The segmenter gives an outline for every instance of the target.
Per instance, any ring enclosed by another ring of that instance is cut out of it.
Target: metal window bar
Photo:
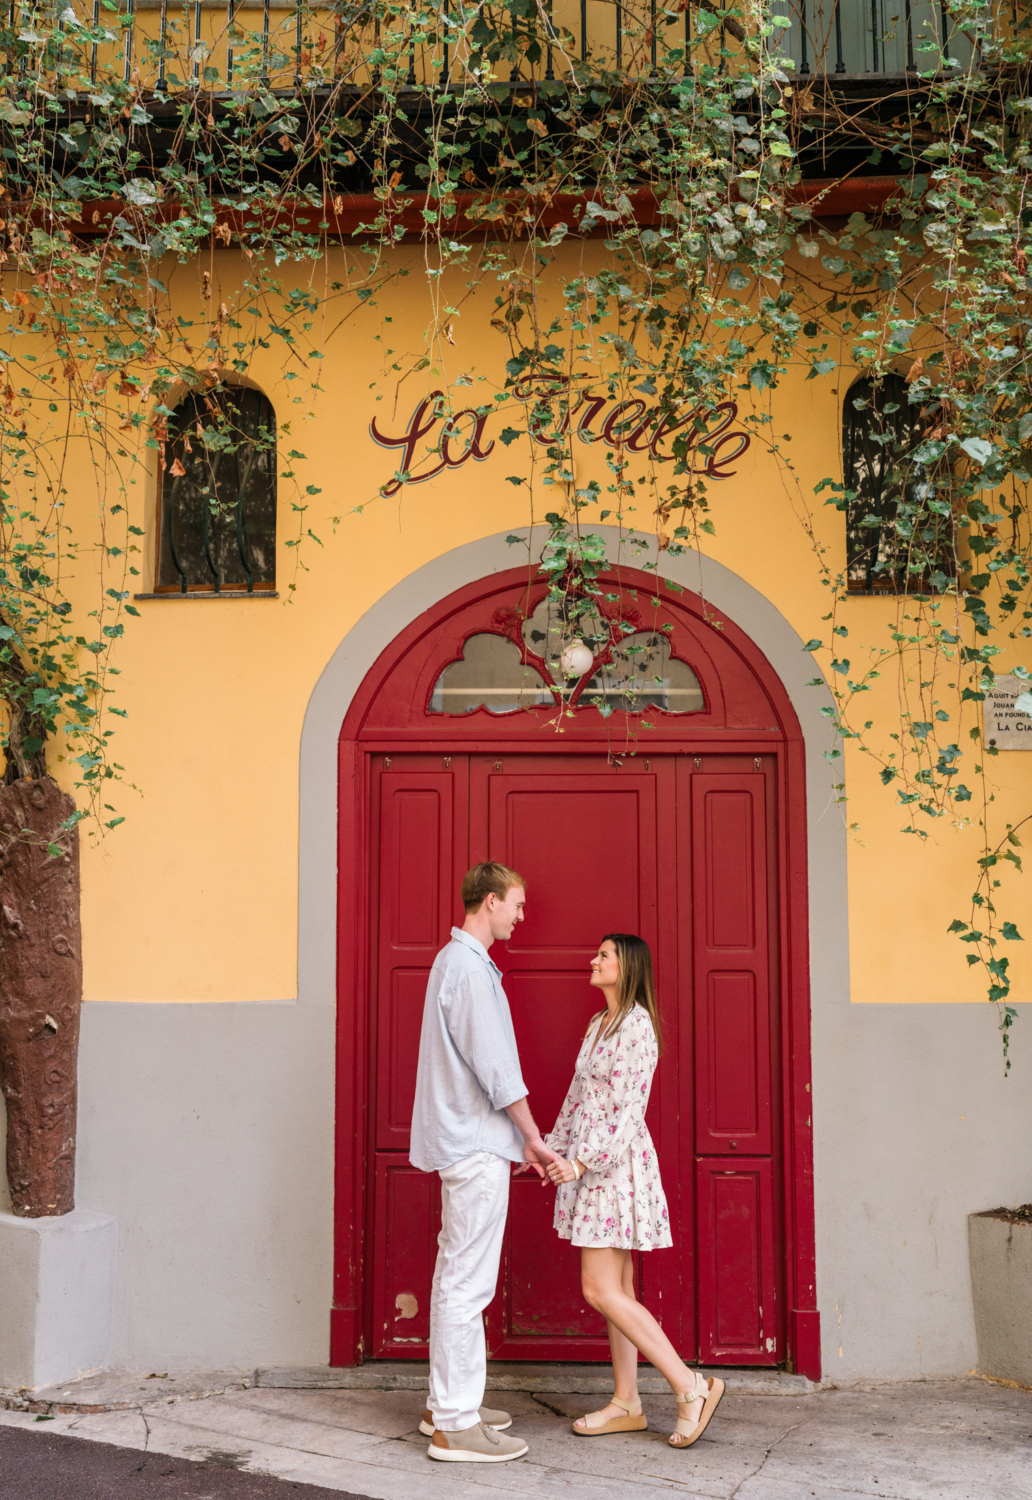
[[[801,76],[808,76],[810,72],[807,27],[807,21],[805,0],[800,0],[800,25],[801,47],[801,61],[800,72]]]
[[[581,37],[581,61],[586,63],[588,54],[587,47],[587,0],[581,0],[580,7]]]
[[[409,63],[406,78],[406,86],[414,87],[417,81],[415,63],[415,44],[414,17],[415,5],[410,6],[409,33]]]
[[[879,34],[878,19],[878,0],[871,0],[872,58],[872,72],[878,73],[879,69],[878,62],[878,40]]]
[[[174,520],[176,503],[182,480],[182,475],[175,479],[168,501],[166,512],[166,533],[168,540],[171,559],[176,570],[180,576],[180,592],[185,595],[188,591],[188,581],[186,572],[179,560],[175,544],[175,534]]]
[[[90,78],[91,84],[95,85],[96,81],[98,57],[98,45],[95,39],[91,45]],[[94,0],[92,15],[92,29],[96,32],[99,28],[100,0]],[[13,25],[14,7],[14,0],[12,0],[11,12]]]
[[[616,0],[616,65],[618,70],[622,67],[623,22],[623,11],[622,0]]]
[[[31,43],[25,43],[25,49],[22,53],[19,63],[19,79],[23,81],[26,76],[28,63],[28,51]],[[30,11],[29,22],[29,28],[30,32],[34,32],[35,28],[36,14],[36,7],[34,3]]]
[[[263,0],[262,54],[262,65],[260,78],[262,85],[267,86],[269,81],[269,73],[268,69],[269,61],[270,19],[270,0]]]
[[[552,0],[548,0],[546,11],[546,23],[548,38],[546,50],[546,65],[545,78],[549,81],[554,80],[554,74],[552,40],[554,35],[553,18],[553,7]]]
[[[256,456],[259,433],[259,405],[257,397],[253,393],[243,392],[240,401],[241,432],[245,426],[244,414],[246,406],[251,408],[251,427],[246,464],[242,475],[240,467],[239,444],[236,451],[237,483],[236,522],[236,535],[238,555],[247,577],[247,593],[253,593],[254,581],[254,566],[244,522],[245,500],[247,486]]]
[[[297,0],[295,8],[295,74],[294,79],[295,87],[300,87],[302,82],[301,65],[303,27],[302,22],[302,11],[301,0]]]
[[[912,23],[912,7],[911,0],[905,0],[905,12],[907,47],[907,56],[906,67],[908,71],[915,71],[916,67],[914,53]]]
[[[167,31],[167,0],[161,0],[160,22],[159,29],[159,69],[157,85],[159,91],[164,89],[166,84]]]
[[[233,48],[232,35],[234,23],[235,7],[235,0],[227,0],[227,37],[226,60],[226,77],[227,89],[232,88],[233,60]]]
[[[658,58],[657,17],[657,0],[650,0],[651,54],[651,65],[654,76],[656,71]]]
[[[837,75],[845,72],[846,68],[843,55],[842,24],[841,12],[842,6],[842,0],[835,0],[835,8],[834,12],[835,18],[836,46],[836,62],[835,71]]]
[[[134,4],[136,0],[126,0],[125,54],[124,59],[124,81],[128,83],[131,76],[135,18]]]
[[[450,13],[448,4],[445,0],[442,10],[443,25],[442,29],[443,41],[443,56],[442,83],[444,90],[448,91],[450,79],[450,71],[449,26]]]
[[[211,555],[211,506],[202,498],[202,538],[205,560],[213,578],[215,594],[221,593],[222,572],[216,567]],[[217,484],[222,455],[222,450],[218,450],[211,466],[211,492],[217,495]]]
[[[198,85],[200,76],[201,42],[201,0],[195,0],[193,23],[193,77],[195,85]]]

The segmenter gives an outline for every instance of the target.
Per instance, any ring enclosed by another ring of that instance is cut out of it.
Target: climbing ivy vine
[[[823,632],[807,643],[832,687],[828,756],[837,766],[847,745],[874,762],[908,835],[923,839],[950,823],[979,825],[982,844],[971,907],[952,924],[971,965],[982,967],[1006,1037],[1013,1018],[1006,946],[1022,936],[1000,907],[1003,871],[1021,869],[1020,825],[998,827],[978,711],[1001,658],[1018,678],[1030,629],[1028,487],[1032,466],[1029,249],[1032,104],[1027,16],[984,0],[952,0],[951,42],[925,35],[907,77],[867,98],[836,92],[826,42],[793,62],[794,20],[782,0],[592,5],[598,29],[584,36],[576,5],[385,0],[283,9],[15,3],[0,25],[0,150],[3,160],[0,538],[0,692],[8,708],[8,777],[43,774],[49,754],[74,766],[83,815],[116,826],[117,642],[131,622],[142,563],[128,500],[150,465],[171,463],[168,421],[184,393],[210,397],[272,352],[295,394],[277,432],[298,578],[307,545],[324,544],[330,509],[305,475],[304,436],[327,347],[401,275],[422,274],[428,315],[420,352],[403,358],[383,324],[384,387],[432,390],[437,444],[493,413],[530,520],[548,525],[545,549],[528,566],[547,581],[562,632],[597,649],[633,628],[604,595],[602,521],[657,542],[656,612],[664,596],[662,556],[704,547],[715,526],[710,493],[728,452],[727,414],[782,467],[827,597]],[[839,470],[803,494],[790,442],[772,421],[772,395],[787,378],[850,383],[853,373],[903,374],[916,440],[896,461],[891,510],[879,531],[877,569],[893,619],[884,636],[859,637],[847,611],[847,572],[824,548],[817,508],[854,503]],[[826,156],[852,175],[879,168],[897,184],[880,215],[827,223],[806,183]],[[450,351],[475,293],[504,347],[505,381],[455,370]],[[611,410],[603,478],[579,479],[573,444],[579,420],[602,399]],[[214,452],[243,442],[213,400],[195,441]],[[887,722],[866,707],[891,675],[898,705]],[[410,448],[388,488],[397,494],[412,477]],[[422,267],[396,252],[416,232]]]

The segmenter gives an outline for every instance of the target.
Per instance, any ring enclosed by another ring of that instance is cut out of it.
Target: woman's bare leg
[[[625,1281],[625,1267],[630,1265],[630,1252],[621,1249],[583,1247],[582,1252],[582,1290],[589,1304],[603,1314],[627,1344],[644,1355],[666,1380],[677,1397],[694,1386],[695,1375],[682,1362],[654,1316],[636,1301],[632,1281]],[[678,1401],[678,1414],[692,1421],[699,1419],[703,1404],[701,1398],[685,1403]],[[617,1357],[624,1365],[624,1346],[616,1345],[611,1338],[614,1360],[614,1375],[617,1371]],[[607,1416],[618,1416],[619,1408],[606,1408]],[[636,1367],[633,1386],[636,1392]],[[617,1394],[624,1395],[618,1387]]]
[[[638,1398],[637,1381],[638,1351],[632,1342],[627,1339],[614,1322],[609,1319],[607,1323],[614,1375],[614,1394],[622,1400],[633,1404]],[[615,1254],[622,1257],[621,1283],[624,1294],[634,1300],[634,1267],[630,1251],[616,1249]],[[622,1409],[608,1403],[603,1409],[606,1420],[625,1415]],[[585,1427],[583,1417],[573,1424],[578,1427]]]

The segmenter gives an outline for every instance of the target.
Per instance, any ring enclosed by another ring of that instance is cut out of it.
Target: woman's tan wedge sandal
[[[712,1417],[723,1395],[725,1387],[724,1382],[717,1377],[706,1379],[697,1373],[693,1389],[677,1398],[682,1404],[702,1398],[704,1405],[697,1422],[678,1416],[674,1431],[669,1440],[671,1447],[682,1448],[693,1445],[701,1436]]]
[[[633,1402],[626,1402],[614,1396],[609,1403],[622,1409],[627,1415],[607,1419],[603,1419],[600,1411],[589,1413],[583,1417],[584,1427],[573,1425],[573,1431],[576,1435],[591,1436],[646,1430],[649,1422],[643,1411],[639,1397]]]

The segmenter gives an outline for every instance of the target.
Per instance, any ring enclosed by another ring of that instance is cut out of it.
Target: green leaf
[[[963,441],[960,446],[975,461],[984,466],[993,455],[994,449],[992,444],[981,438],[971,437]]]

